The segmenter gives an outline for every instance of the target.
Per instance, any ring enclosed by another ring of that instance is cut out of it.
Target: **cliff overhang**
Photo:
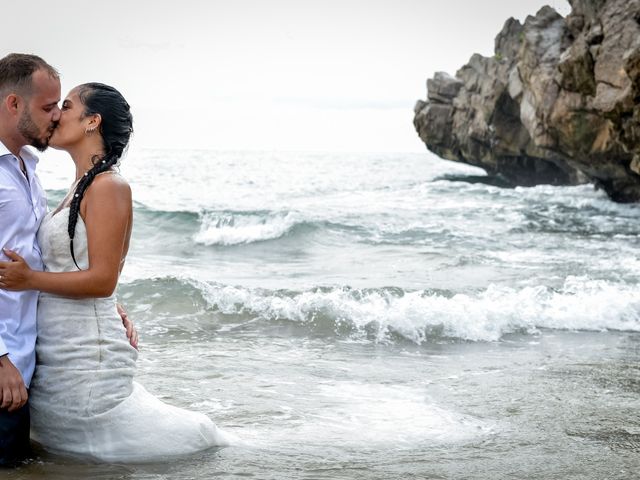
[[[569,0],[573,11],[565,18],[550,7],[544,7],[521,23],[513,18],[507,20],[495,41],[495,53],[492,58],[476,54],[452,76],[440,71],[427,81],[427,100],[416,102],[414,126],[427,148],[443,158],[477,166],[513,185],[533,186],[538,184],[569,185],[590,182],[605,190],[612,200],[622,202],[640,202],[640,0]]]

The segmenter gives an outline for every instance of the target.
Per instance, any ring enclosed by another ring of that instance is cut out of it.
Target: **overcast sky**
[[[425,80],[436,71],[455,72],[475,52],[491,56],[494,38],[509,16],[522,20],[548,3],[565,16],[570,10],[566,0],[298,0],[184,0],[178,1],[148,0],[62,1],[30,0],[3,4],[3,25],[0,33],[4,54],[14,51],[39,54],[62,72],[63,97],[70,88],[86,81],[100,81],[118,87],[132,106],[135,117],[135,147],[347,151],[425,151],[412,126],[414,101],[426,96]]]

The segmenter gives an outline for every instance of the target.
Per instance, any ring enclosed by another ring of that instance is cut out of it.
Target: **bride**
[[[0,262],[0,287],[9,290],[41,290],[38,308],[37,365],[30,392],[32,438],[48,450],[61,453],[89,456],[102,461],[152,461],[228,444],[225,436],[206,415],[180,409],[161,402],[133,380],[137,352],[122,333],[122,323],[116,308],[114,291],[128,250],[132,224],[132,199],[129,184],[114,169],[126,148],[133,130],[129,105],[116,89],[99,83],[89,83],[73,88],[63,103],[60,121],[50,141],[51,146],[69,152],[76,166],[76,180],[67,196],[57,208],[43,219],[38,235],[45,267],[45,272],[33,271],[16,252],[4,250],[12,262]]]

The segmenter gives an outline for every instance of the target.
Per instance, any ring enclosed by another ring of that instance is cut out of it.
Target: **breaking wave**
[[[355,289],[347,287],[322,287],[301,291],[254,289],[175,278],[139,280],[121,287],[126,296],[141,297],[138,301],[152,306],[156,299],[191,298],[196,310],[217,315],[221,331],[232,331],[229,325],[255,329],[291,326],[302,328],[304,334],[336,336],[383,342],[407,340],[419,344],[448,339],[468,341],[499,341],[503,336],[513,333],[535,334],[540,329],[603,331],[640,331],[640,287],[580,277],[568,277],[560,289],[541,286],[516,289],[493,286],[473,294],[430,290],[405,291],[399,288]]]

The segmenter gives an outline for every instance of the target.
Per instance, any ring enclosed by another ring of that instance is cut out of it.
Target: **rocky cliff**
[[[508,20],[495,40],[495,55],[489,58],[476,54],[453,76],[440,72],[427,81],[427,101],[417,101],[414,124],[421,138],[430,150],[444,158],[482,167],[491,175],[497,175],[514,185],[534,185],[543,183],[561,185],[591,181],[605,190],[612,200],[623,202],[640,202],[640,0],[569,0],[573,11],[564,18],[550,7],[544,7],[534,16],[528,16],[523,25],[513,18]]]

